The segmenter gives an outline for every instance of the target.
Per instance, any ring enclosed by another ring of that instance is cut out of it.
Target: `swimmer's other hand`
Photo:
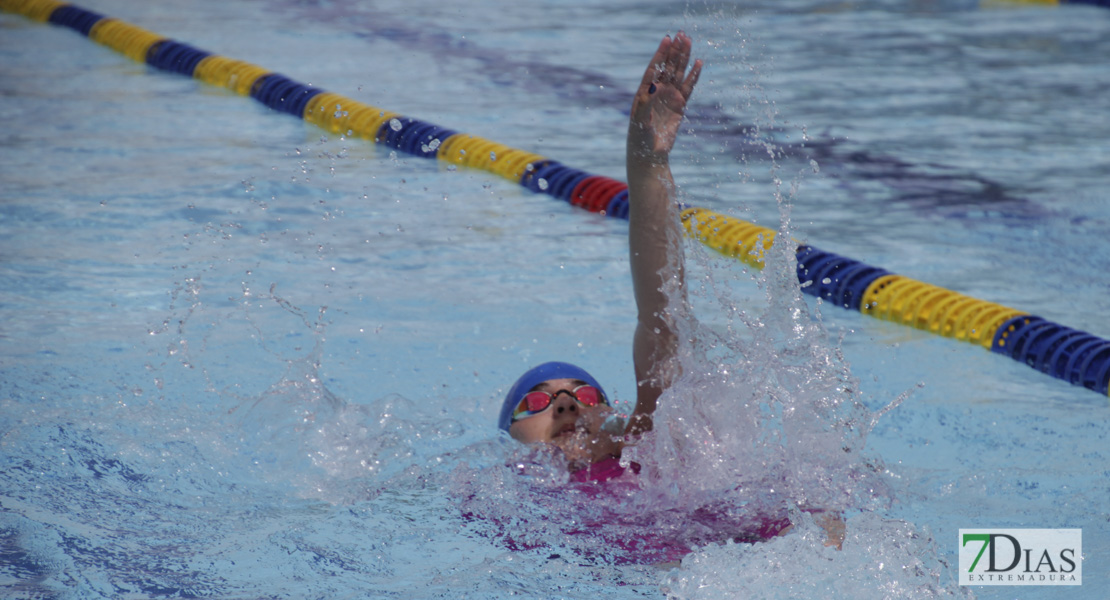
[[[827,547],[834,547],[838,550],[842,550],[842,546],[846,536],[846,525],[840,513],[823,512],[815,515],[815,522],[824,529],[828,536],[824,545]]]

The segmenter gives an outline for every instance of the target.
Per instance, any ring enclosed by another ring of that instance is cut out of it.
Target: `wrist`
[[[669,154],[656,152],[646,149],[635,149],[629,148],[626,160],[629,168],[648,169],[658,168],[665,169],[669,168]]]

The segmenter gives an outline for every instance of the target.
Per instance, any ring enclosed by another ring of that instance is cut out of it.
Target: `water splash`
[[[326,307],[312,313],[298,308],[271,287],[267,293],[243,294],[250,302],[218,307],[203,304],[200,282],[192,278],[179,297],[184,299],[167,362],[179,361],[201,376],[226,415],[213,420],[220,431],[192,440],[196,463],[214,465],[227,458],[240,481],[261,479],[269,490],[292,483],[295,497],[353,509],[361,526],[384,519],[383,505],[415,524],[409,527],[389,526],[376,548],[387,548],[398,535],[424,551],[457,540],[435,527],[455,528],[503,558],[484,558],[487,571],[476,574],[448,565],[429,588],[502,578],[507,586],[519,573],[513,557],[536,562],[527,571],[534,575],[568,567],[592,570],[598,578],[651,588],[656,583],[672,598],[729,597],[776,597],[774,580],[804,594],[854,589],[863,597],[933,598],[953,595],[929,534],[906,522],[881,517],[891,494],[880,460],[866,455],[866,437],[876,417],[861,404],[859,386],[819,318],[806,305],[793,278],[792,254],[772,247],[767,268],[755,278],[766,298],[765,307],[744,307],[729,288],[737,274],[696,248],[687,248],[694,259],[693,303],[715,307],[713,320],[681,320],[683,375],[660,403],[658,430],[624,457],[642,466],[639,476],[628,475],[605,484],[571,482],[561,455],[520,445],[504,436],[476,442],[465,431],[485,424],[478,414],[448,415],[441,407],[458,404],[451,399],[416,403],[394,394],[360,405],[333,395],[318,373],[328,325]],[[219,342],[244,328],[282,371],[266,389],[250,392],[221,382]],[[367,565],[343,560],[309,535],[252,542],[268,551],[283,543],[318,556],[336,569],[363,570]],[[849,529],[843,552],[824,548],[824,533],[808,510],[844,511]],[[759,543],[753,533],[764,521],[784,515],[795,525],[787,535]],[[589,588],[580,571],[567,586]],[[312,530],[310,509],[296,521]]]

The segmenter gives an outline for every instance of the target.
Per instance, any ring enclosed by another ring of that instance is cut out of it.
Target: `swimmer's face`
[[[573,379],[554,379],[543,382],[529,391],[545,391],[553,396],[551,404],[541,412],[512,423],[508,432],[513,438],[525,443],[549,443],[561,449],[571,461],[584,460],[591,462],[612,454],[619,454],[619,445],[612,440],[610,435],[602,432],[602,424],[614,409],[603,404],[591,407],[585,406],[577,402],[570,392],[586,382]]]

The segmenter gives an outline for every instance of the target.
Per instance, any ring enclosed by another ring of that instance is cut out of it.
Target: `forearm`
[[[638,154],[630,141],[627,164],[629,188],[629,246],[631,271],[638,314],[638,322],[653,331],[667,328],[664,312],[668,304],[667,288],[680,288],[684,269],[681,248],[681,231],[674,205],[675,185],[666,156],[645,157]]]
[[[633,343],[633,355],[637,381],[637,405],[627,430],[629,434],[636,435],[652,429],[652,417],[658,398],[670,383],[675,371],[672,364],[677,343],[671,314],[667,310],[672,300],[682,302],[684,269],[680,226],[674,206],[675,186],[666,156],[647,157],[637,154],[631,135],[627,166],[628,170],[630,213],[629,245],[631,270],[638,317]]]

